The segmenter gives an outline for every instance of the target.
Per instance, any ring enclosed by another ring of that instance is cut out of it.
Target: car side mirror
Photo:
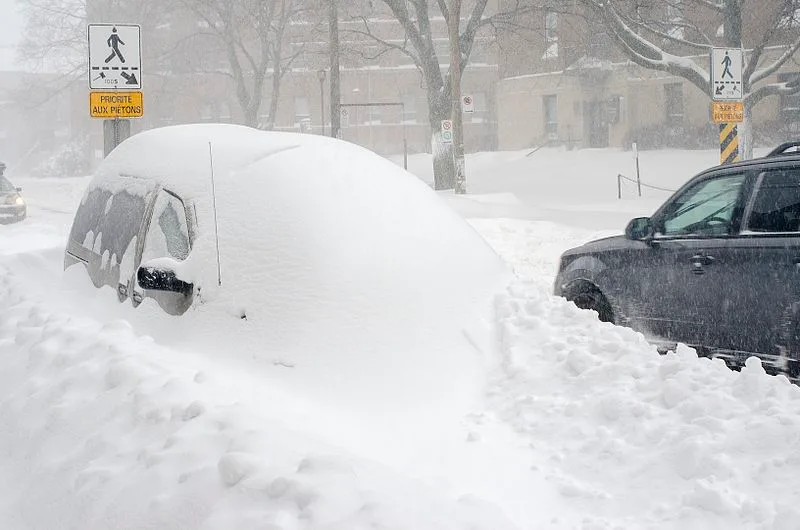
[[[639,241],[646,240],[652,237],[653,233],[653,221],[648,217],[639,217],[631,220],[626,227],[625,232],[625,237],[630,240],[635,240]]]
[[[191,295],[194,287],[192,283],[186,282],[178,278],[176,272],[173,270],[148,266],[141,266],[137,272],[137,280],[142,289],[149,290],[162,291],[179,293],[185,296]]]

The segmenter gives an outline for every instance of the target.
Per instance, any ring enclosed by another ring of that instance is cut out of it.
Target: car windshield
[[[4,177],[0,177],[0,193],[4,193],[15,192],[16,188],[12,185],[13,184]]]

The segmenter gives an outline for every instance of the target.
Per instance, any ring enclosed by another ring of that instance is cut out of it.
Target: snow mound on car
[[[480,236],[424,183],[393,163],[356,145],[321,136],[267,132],[231,125],[193,125],[154,129],[128,139],[107,158],[89,188],[109,185],[109,177],[119,173],[151,178],[197,202],[200,236],[181,272],[200,286],[202,302],[181,318],[167,318],[149,299],[136,311],[170,324],[161,337],[178,338],[188,345],[228,358],[259,360],[286,385],[299,386],[323,398],[347,396],[354,405],[380,407],[389,397],[410,407],[412,403],[424,406],[473,392],[491,341],[491,299],[512,277],[504,263]],[[212,155],[218,224],[214,218],[210,172]],[[216,258],[218,225],[219,266]],[[141,330],[152,333],[150,324]]]

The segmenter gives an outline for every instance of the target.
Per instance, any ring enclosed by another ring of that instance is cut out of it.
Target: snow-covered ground
[[[334,385],[328,399],[268,382],[254,366],[229,362],[226,353],[187,350],[142,331],[107,292],[87,288],[62,269],[63,243],[87,179],[52,180],[16,179],[29,201],[29,218],[21,224],[0,227],[0,529],[341,529],[382,528],[427,530],[453,528],[507,529],[798,529],[800,519],[800,391],[784,378],[767,376],[753,359],[740,374],[684,348],[662,357],[635,332],[599,322],[594,316],[550,295],[559,252],[597,236],[620,233],[630,217],[650,214],[670,193],[645,186],[641,199],[629,183],[618,200],[616,174],[634,175],[631,153],[612,150],[565,151],[545,148],[535,153],[482,153],[468,157],[468,196],[439,195],[463,215],[514,269],[520,278],[494,299],[493,344],[473,346],[484,353],[483,371],[469,410],[423,420],[387,403],[384,419],[339,406]],[[674,190],[696,172],[717,162],[715,151],[641,153],[642,183]],[[409,169],[428,181],[428,158],[414,155]],[[443,397],[461,373],[454,362],[451,377],[441,376]]]

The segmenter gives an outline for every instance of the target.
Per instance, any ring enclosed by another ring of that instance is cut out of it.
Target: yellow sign
[[[744,112],[743,102],[739,101],[714,101],[712,104],[712,116],[713,122],[717,124],[726,123],[739,123],[743,122]]]
[[[96,118],[135,118],[143,116],[143,92],[90,92],[90,116]]]

